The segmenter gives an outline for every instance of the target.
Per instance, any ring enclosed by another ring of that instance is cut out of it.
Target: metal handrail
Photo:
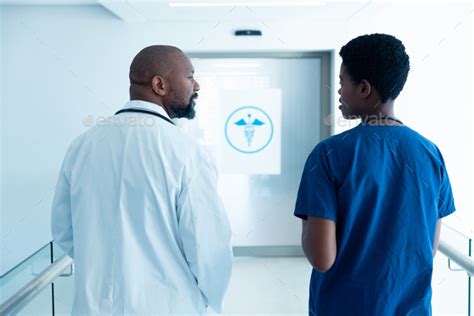
[[[68,267],[73,263],[73,259],[66,255],[64,255],[53,263],[35,278],[13,295],[6,301],[0,305],[0,315],[14,315],[18,312],[31,301],[44,289],[48,286]],[[455,249],[444,241],[440,240],[438,247],[439,251],[467,272],[470,276],[474,276],[474,262],[473,258],[465,255]]]
[[[73,259],[66,255],[64,255],[49,266],[35,278],[9,298],[9,299],[0,305],[0,315],[14,315],[17,313],[37,296],[41,291],[47,287],[68,267],[73,263]]]
[[[470,275],[468,276],[473,276],[474,274],[474,258],[465,255],[446,243],[445,241],[440,240],[438,247],[438,250],[464,270]]]

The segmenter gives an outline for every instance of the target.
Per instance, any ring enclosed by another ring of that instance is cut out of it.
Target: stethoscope
[[[175,125],[175,123],[173,122],[168,118],[156,112],[143,109],[123,109],[116,112],[115,115],[117,115],[121,113],[129,112],[142,113],[156,116],[172,124],[173,125]]]

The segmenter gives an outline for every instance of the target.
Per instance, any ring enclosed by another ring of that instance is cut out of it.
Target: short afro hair
[[[399,94],[403,88],[408,76],[409,68],[409,56],[405,53],[405,48],[402,42],[393,36],[385,34],[371,34],[360,36],[350,41],[342,47],[339,53],[342,58],[342,62],[346,69],[350,78],[356,83],[358,83],[365,78],[378,92],[383,103],[390,99],[394,100]]]

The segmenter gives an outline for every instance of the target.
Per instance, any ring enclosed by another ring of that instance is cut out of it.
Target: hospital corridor
[[[0,315],[308,315],[357,316],[398,315],[474,316],[474,211],[473,204],[474,6],[472,1],[332,0],[239,0],[0,0]]]

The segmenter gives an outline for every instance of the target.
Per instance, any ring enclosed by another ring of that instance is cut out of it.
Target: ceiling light
[[[170,7],[298,7],[319,6],[323,6],[327,4],[325,2],[317,1],[261,1],[257,2],[253,1],[228,2],[224,1],[218,2],[202,2],[180,1],[173,1],[168,3]]]

